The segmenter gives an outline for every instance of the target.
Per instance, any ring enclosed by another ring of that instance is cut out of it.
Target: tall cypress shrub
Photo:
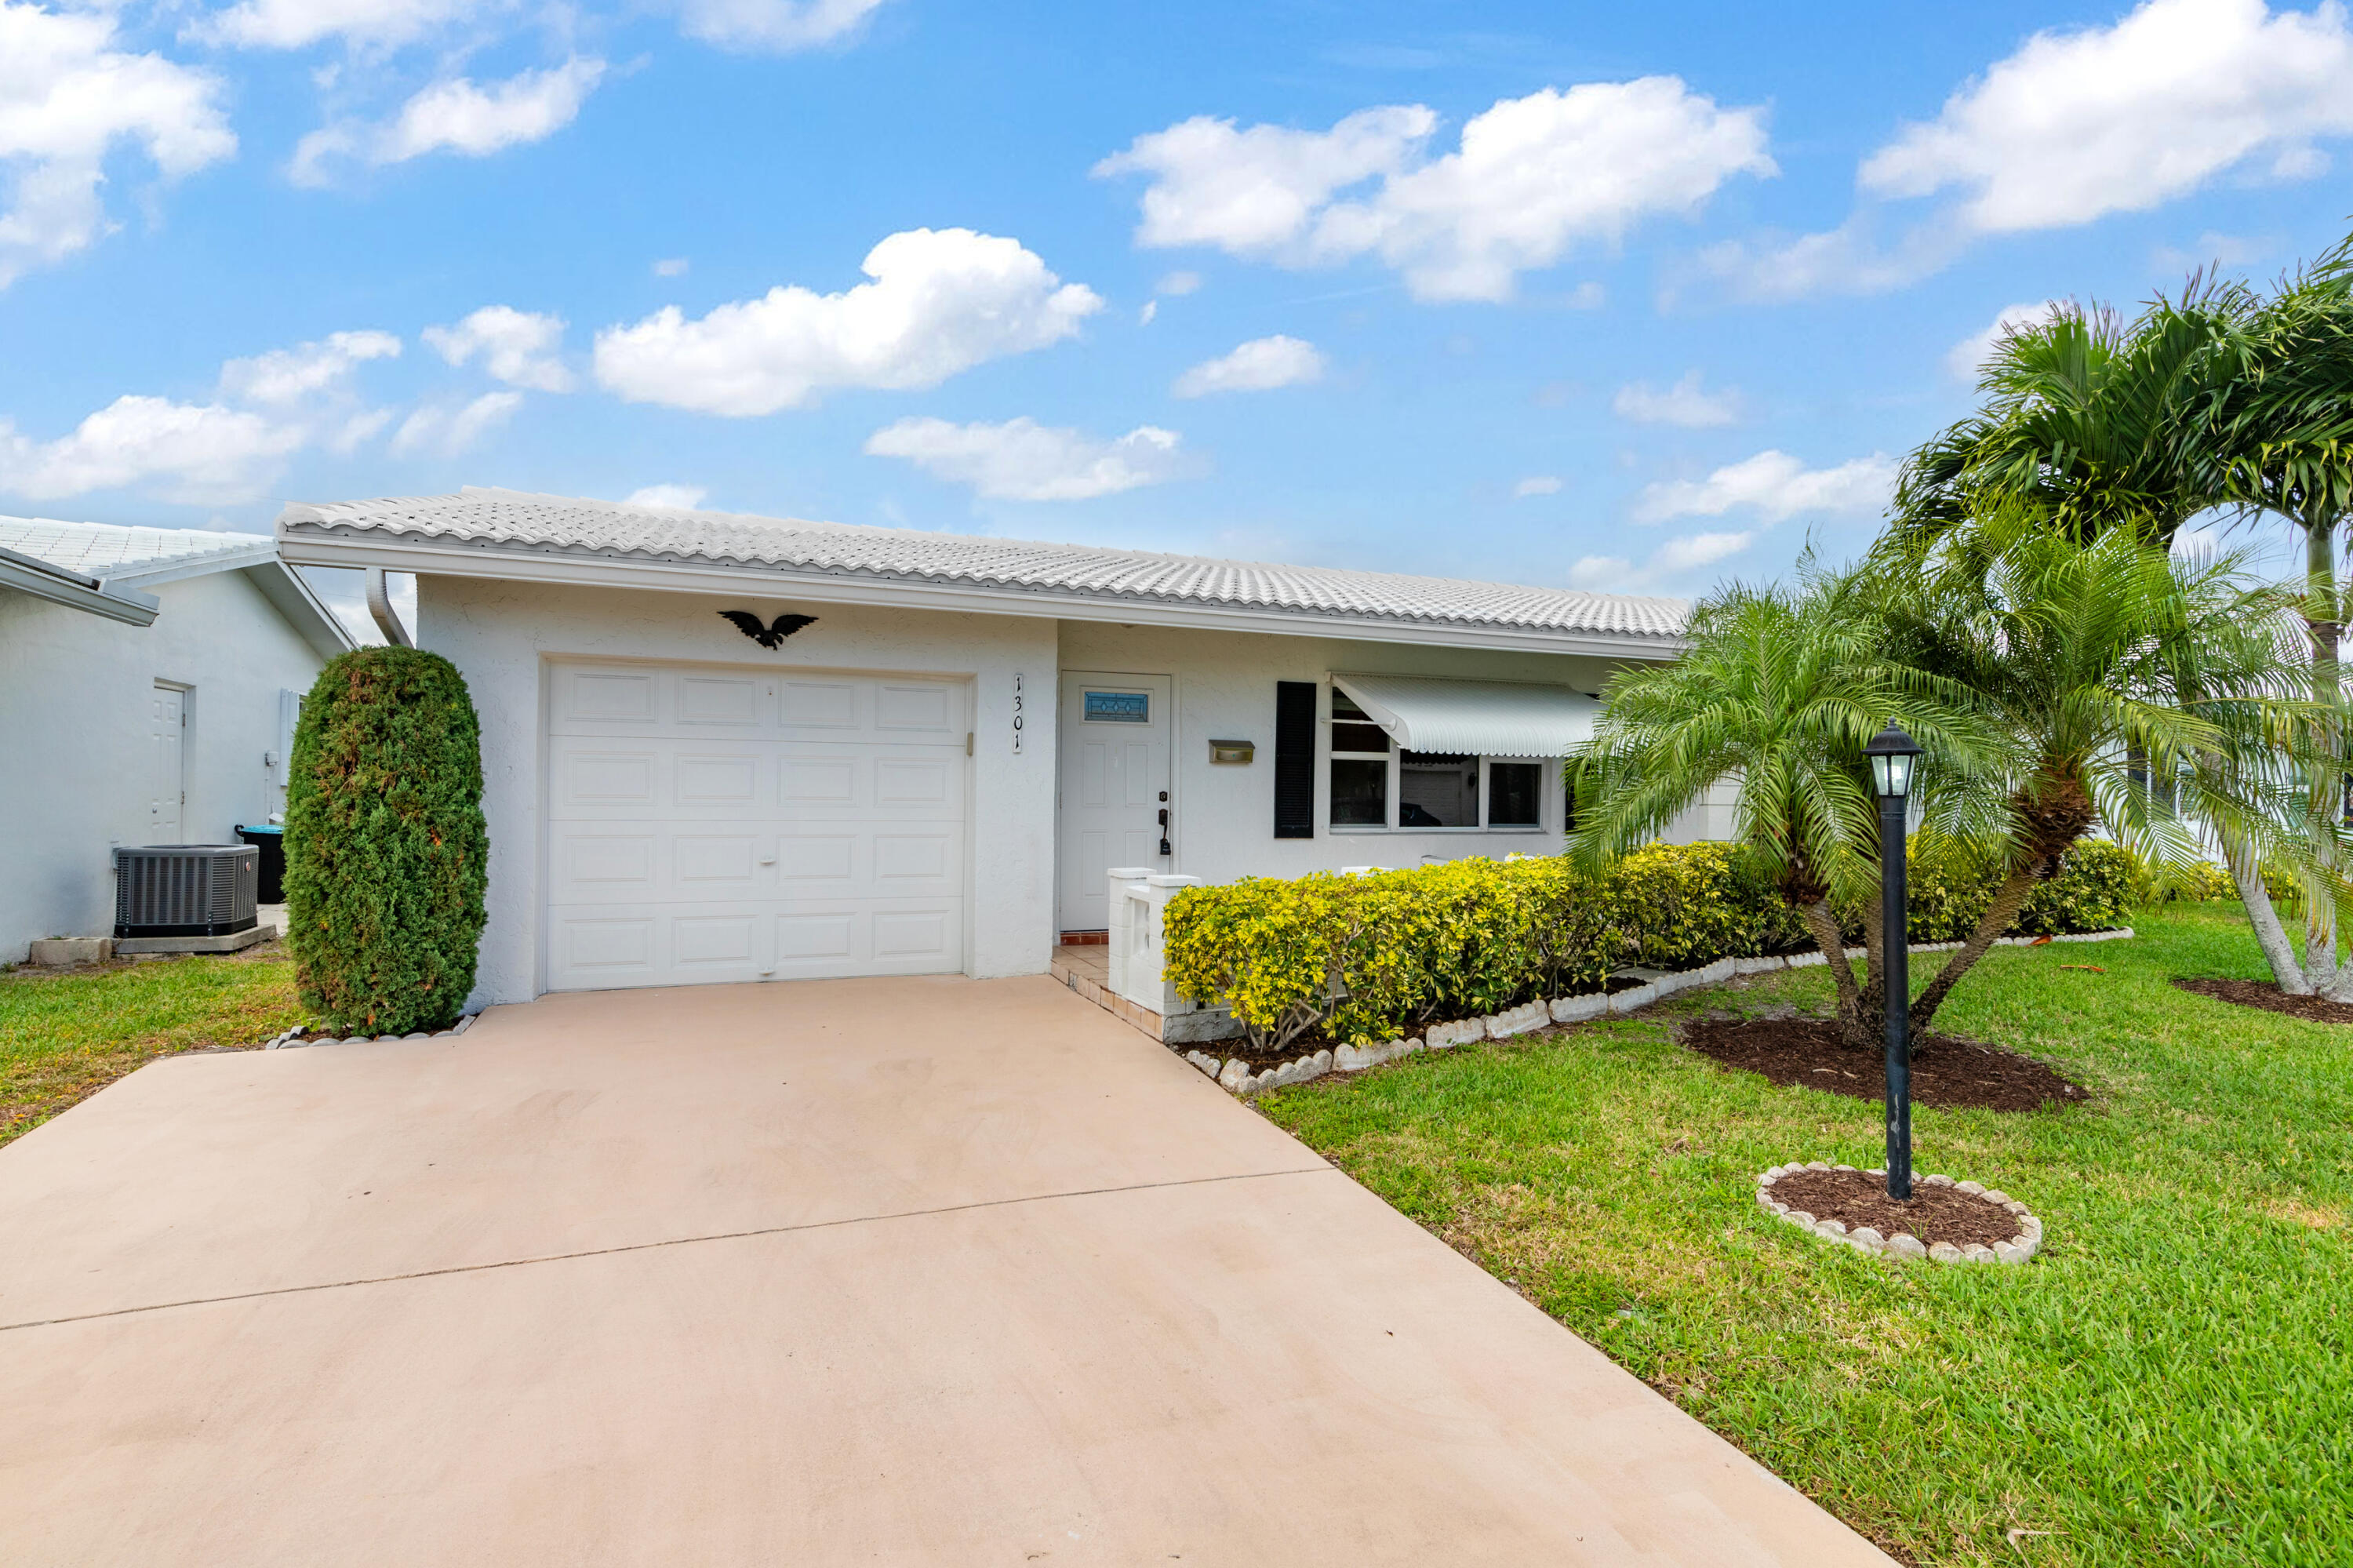
[[[321,1027],[346,1033],[397,1033],[444,1027],[457,1019],[474,983],[479,940],[484,925],[487,858],[479,721],[461,675],[445,658],[412,648],[370,647],[340,655],[322,670],[304,705],[292,746],[285,824],[288,921],[300,994]]]

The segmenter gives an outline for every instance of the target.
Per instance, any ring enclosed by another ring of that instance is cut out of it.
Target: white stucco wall
[[[151,589],[162,606],[153,625],[142,629],[14,592],[0,591],[0,811],[7,848],[0,853],[0,960],[22,960],[30,940],[50,936],[98,936],[111,932],[114,916],[111,848],[149,842],[153,689],[159,680],[189,686],[184,767],[187,799],[179,838],[186,842],[232,842],[236,824],[260,821],[282,806],[282,769],[265,767],[265,753],[281,749],[280,692],[307,692],[323,662],[240,570],[168,582]]]
[[[1060,661],[1066,670],[1174,676],[1174,870],[1218,883],[1250,874],[1293,875],[1356,863],[1401,867],[1476,854],[1554,853],[1561,848],[1561,802],[1556,783],[1547,789],[1544,831],[1443,832],[1334,830],[1328,825],[1328,726],[1319,723],[1314,839],[1275,839],[1272,834],[1276,683],[1281,681],[1325,682],[1333,671],[1550,683],[1591,694],[1600,692],[1614,665],[1597,658],[1065,621],[1060,628]],[[1207,743],[1213,737],[1254,741],[1256,760],[1246,766],[1212,765]],[[1330,717],[1328,685],[1320,698],[1319,718]]]
[[[723,596],[543,585],[430,576],[418,578],[417,645],[448,656],[466,677],[481,721],[491,853],[487,925],[472,1006],[525,1001],[539,993],[542,982],[543,710],[545,661],[568,657],[686,661],[762,670],[806,669],[963,676],[974,680],[976,711],[972,779],[971,973],[989,977],[1043,971],[1052,945],[1056,621],[1039,619],[775,601],[750,589]],[[819,616],[776,652],[762,651],[717,614],[723,609],[749,609],[766,618],[790,608]],[[1013,676],[1025,676],[1027,723],[1022,754],[1012,753]]]

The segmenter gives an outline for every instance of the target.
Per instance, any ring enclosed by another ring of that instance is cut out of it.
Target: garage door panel
[[[650,673],[575,669],[559,671],[555,683],[554,714],[560,722],[607,726],[617,724],[649,727],[657,719],[658,678]]]
[[[953,728],[960,734],[958,689],[941,683],[881,683],[877,687],[875,729],[895,735],[927,734],[945,736]]]
[[[786,891],[823,885],[827,893],[839,894],[858,875],[858,850],[864,836],[852,831],[831,834],[786,833],[779,839],[778,874]]]
[[[677,892],[708,888],[720,896],[745,896],[758,883],[761,836],[749,832],[730,834],[679,833],[670,838]]]
[[[763,793],[760,788],[761,759],[752,755],[690,755],[678,756],[673,762],[671,799],[679,805],[688,807],[722,805],[744,808],[758,802]]]
[[[758,931],[765,917],[755,914],[733,915],[683,915],[673,916],[669,924],[673,962],[681,969],[708,969],[716,965],[739,970],[754,966],[758,959]]]
[[[650,751],[622,752],[583,748],[557,758],[554,768],[559,807],[609,808],[617,807],[651,808],[659,803],[657,785],[661,769],[659,758]]]
[[[848,680],[784,679],[779,684],[779,724],[787,730],[849,731],[861,728],[860,684]]]
[[[643,912],[601,916],[581,915],[559,920],[554,930],[559,966],[579,984],[650,984],[658,971],[655,960],[656,920]]]
[[[555,989],[953,970],[962,968],[965,913],[966,686],[960,682],[564,665],[554,668],[550,714],[548,983]]]
[[[554,869],[559,900],[568,902],[585,896],[606,902],[628,891],[650,895],[657,886],[656,859],[661,841],[653,833],[611,834],[573,832],[559,838]]]
[[[755,731],[763,727],[764,683],[754,678],[686,674],[678,678],[675,688],[675,710],[679,725],[701,731],[727,730]]]

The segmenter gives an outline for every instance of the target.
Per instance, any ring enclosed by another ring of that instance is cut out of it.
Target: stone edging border
[[[1953,1188],[2000,1206],[2019,1219],[2021,1233],[2008,1241],[1958,1247],[1948,1242],[1925,1247],[1916,1237],[1902,1233],[1886,1238],[1867,1225],[1850,1232],[1841,1222],[1830,1219],[1817,1220],[1810,1213],[1792,1209],[1773,1197],[1771,1189],[1782,1176],[1801,1171],[1855,1171],[1852,1166],[1817,1161],[1773,1167],[1757,1177],[1757,1202],[1761,1207],[1804,1231],[1875,1255],[1912,1258],[1925,1257],[1940,1262],[2025,1264],[2039,1251],[2043,1234],[2042,1222],[2021,1202],[1972,1181],[1957,1181],[1947,1175],[1934,1174],[1917,1177],[1918,1185]],[[1883,1179],[1884,1169],[1871,1169],[1862,1173]]]
[[[452,1027],[437,1031],[373,1036],[358,1035],[307,1041],[295,1038],[307,1025],[291,1028],[262,1043],[260,1048],[269,1050],[301,1048],[343,1044],[415,1041],[452,1037],[463,1033],[480,1014],[463,1015]]]
[[[1529,1002],[1495,1015],[1432,1025],[1421,1036],[1363,1047],[1348,1045],[1321,1050],[1255,1074],[1240,1058],[1223,1058],[1198,1048],[1182,1052],[1184,1058],[1230,1092],[1245,1097],[1309,1081],[1333,1071],[1357,1072],[1424,1050],[1440,1050],[1484,1039],[1500,1040],[1556,1024],[1568,1024],[1634,1012],[1665,997],[1694,987],[1722,983],[1736,976],[1826,964],[1824,955],[1815,952],[1786,957],[1725,958],[1694,970],[1671,972],[1642,970],[1643,982],[1617,992],[1600,992]],[[2136,934],[2130,927],[2116,930],[2054,936],[2050,942],[2093,942],[2129,938]],[[1953,950],[1962,943],[1911,944],[1912,953]],[[2002,938],[1995,945],[2025,946],[2044,942],[2042,938]],[[1850,960],[1866,957],[1865,948],[1852,948],[1846,952]]]

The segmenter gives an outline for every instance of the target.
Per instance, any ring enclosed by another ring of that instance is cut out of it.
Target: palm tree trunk
[[[1837,1012],[1841,1034],[1848,1044],[1867,1049],[1873,1041],[1862,1009],[1862,1001],[1844,946],[1837,917],[1826,898],[1797,906],[1801,920],[1823,954],[1837,991]]]
[[[2290,995],[2313,995],[2313,989],[2270,897],[2259,866],[2251,849],[2227,834],[2223,836],[2224,857],[2261,948],[2283,993]]]
[[[1951,989],[1989,949],[1994,941],[2007,931],[2053,857],[2038,855],[2025,861],[2005,879],[1970,935],[1912,1004],[1908,1014],[1914,1033],[1923,1033]]]
[[[2305,518],[2307,546],[2307,599],[2304,616],[2311,646],[2311,688],[2315,705],[2333,714],[2341,701],[2338,612],[2333,569],[2334,519]],[[2302,972],[2312,992],[2334,998],[2340,988],[2334,903],[2314,895],[2306,900],[2306,939]],[[2332,831],[2344,809],[2346,788],[2341,758],[2342,737],[2333,718],[2328,726],[2331,758],[2338,764],[2315,773],[2310,785],[2310,806],[2318,832]]]

